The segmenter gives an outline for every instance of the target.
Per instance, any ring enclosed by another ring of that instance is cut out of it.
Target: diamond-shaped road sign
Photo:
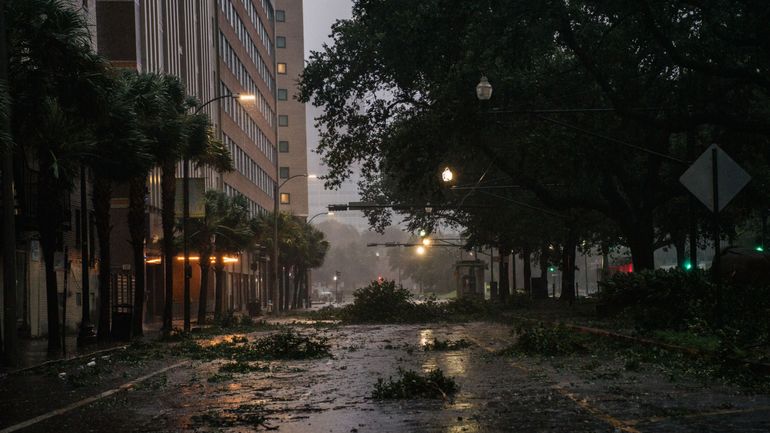
[[[732,159],[716,144],[712,144],[684,173],[679,180],[689,191],[713,212],[720,212],[750,180],[750,175]],[[718,188],[718,206],[714,207],[713,168],[713,149],[716,149],[717,176]]]

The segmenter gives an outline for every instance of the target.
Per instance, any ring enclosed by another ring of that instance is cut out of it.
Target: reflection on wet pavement
[[[139,388],[116,397],[111,405],[119,410],[104,411],[102,406],[89,407],[36,426],[29,431],[45,431],[85,423],[93,431],[215,431],[238,432],[278,428],[280,432],[429,432],[451,433],[514,432],[717,431],[770,431],[770,409],[698,418],[690,415],[715,409],[770,407],[770,397],[762,395],[749,396],[730,388],[709,389],[697,383],[673,383],[657,371],[625,373],[616,360],[602,359],[594,369],[583,368],[589,360],[575,356],[558,359],[523,358],[514,360],[493,354],[511,340],[510,329],[495,323],[458,324],[324,327],[299,327],[298,332],[329,338],[334,359],[263,362],[268,368],[209,382],[224,362],[193,362],[189,368],[172,370],[160,388]],[[456,380],[461,390],[450,400],[377,401],[370,398],[375,380],[395,375],[398,368],[425,372],[437,367]],[[422,346],[435,338],[474,341],[473,347],[452,351],[423,351]]]

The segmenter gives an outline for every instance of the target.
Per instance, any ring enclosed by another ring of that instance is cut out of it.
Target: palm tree
[[[91,103],[98,95],[99,84],[104,79],[106,63],[93,53],[90,46],[90,35],[82,16],[63,2],[56,0],[12,0],[6,2],[6,9],[9,57],[9,90],[12,100],[12,133],[19,147],[19,155],[33,156],[37,164],[38,174],[38,195],[37,222],[45,265],[46,294],[48,318],[48,351],[57,351],[60,345],[57,288],[57,281],[53,262],[65,209],[63,198],[71,189],[76,168],[93,143],[89,134],[98,115],[98,108]]]
[[[303,285],[301,291],[299,282],[295,290],[295,308],[299,308],[299,304],[302,294],[309,304],[310,294],[308,284],[308,271],[322,266],[326,255],[330,246],[328,241],[326,241],[324,233],[307,223],[303,221],[302,224],[306,247],[301,260],[297,274],[297,280]]]
[[[112,196],[112,186],[114,182],[124,182],[134,177],[136,172],[147,172],[152,163],[152,158],[147,149],[147,141],[138,124],[131,84],[135,73],[125,73],[120,76],[114,76],[104,88],[102,97],[99,102],[103,107],[103,115],[99,120],[94,132],[96,143],[93,153],[86,159],[93,173],[93,199],[95,222],[99,244],[99,315],[98,338],[103,340],[109,337],[110,323],[110,233],[111,229],[110,216],[110,204]]]
[[[220,317],[224,312],[223,302],[224,266],[224,256],[237,254],[249,248],[255,241],[255,234],[250,223],[247,203],[245,197],[237,195],[228,198],[222,202],[223,206],[221,222],[217,232],[214,237],[213,252],[215,259],[215,316]]]
[[[321,266],[329,247],[329,243],[324,238],[324,234],[302,220],[292,217],[292,223],[290,227],[291,233],[282,234],[291,241],[291,245],[287,245],[286,257],[282,258],[290,267],[295,277],[291,296],[287,296],[286,304],[293,308],[299,308],[301,297],[307,297],[307,272],[311,269]]]
[[[145,219],[146,209],[146,189],[147,177],[150,166],[136,172],[129,180],[129,203],[127,219],[133,258],[134,278],[134,299],[132,329],[132,335],[140,337],[143,333],[143,313],[145,290],[145,253],[144,246],[147,230]],[[123,76],[126,88],[126,97],[137,118],[137,125],[147,143],[153,164],[155,166],[159,132],[165,119],[161,116],[164,97],[162,76],[155,74],[146,74],[128,73]]]
[[[185,156],[198,165],[209,165],[220,171],[232,170],[231,158],[225,146],[214,138],[210,120],[205,113],[190,114],[191,109],[198,106],[198,101],[186,95],[184,87],[177,77],[164,75],[138,74],[132,78],[131,86],[140,128],[146,137],[154,163],[161,169],[161,194],[163,239],[162,243],[164,270],[165,302],[163,317],[163,328],[165,332],[171,332],[173,297],[173,260],[176,249],[174,243],[175,217],[176,163]],[[142,335],[142,314],[144,298],[144,240],[146,235],[144,202],[146,187],[147,170],[130,180],[129,205],[129,227],[137,272],[134,307],[134,335]]]
[[[248,242],[255,237],[251,228],[245,231],[244,226],[246,224],[244,210],[240,199],[234,199],[219,191],[210,190],[206,192],[206,212],[203,218],[192,219],[189,225],[190,233],[190,239],[193,249],[197,249],[199,256],[199,265],[201,269],[201,277],[198,310],[198,325],[205,324],[207,312],[208,289],[209,273],[211,266],[211,258],[215,250],[215,244],[219,245],[218,252],[224,250],[227,243],[235,244],[239,247],[247,248]],[[217,297],[218,301],[217,314],[221,313],[221,284],[218,284]],[[217,260],[222,255],[218,253]],[[227,242],[228,239],[236,242]]]
[[[295,286],[292,294],[286,286],[280,291],[278,300],[273,300],[274,308],[286,309],[289,305],[298,306],[299,292],[304,281],[306,291],[306,276],[307,270],[317,267],[322,264],[329,245],[321,232],[305,222],[288,213],[281,212],[278,219],[279,251],[279,261],[282,265],[282,275],[273,276],[273,278],[283,278],[290,272],[296,276],[294,282]],[[259,232],[264,234],[260,239],[260,243],[272,251],[273,245],[273,217],[270,213],[259,217]]]

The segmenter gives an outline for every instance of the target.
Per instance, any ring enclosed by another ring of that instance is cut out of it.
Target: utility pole
[[[13,146],[11,137],[10,118],[11,114],[10,107],[6,111],[7,115],[0,120],[0,130],[8,135],[10,141],[0,148],[2,155],[2,192],[3,202],[2,206],[3,262],[3,291],[4,301],[3,310],[4,314],[3,331],[3,351],[4,363],[9,366],[16,366],[18,362],[18,343],[16,309],[16,266],[15,262],[16,250],[15,227],[15,207],[13,169]],[[6,96],[9,95],[8,80],[7,27],[5,21],[5,0],[0,0],[0,84],[6,87]],[[10,104],[10,98],[7,99]]]

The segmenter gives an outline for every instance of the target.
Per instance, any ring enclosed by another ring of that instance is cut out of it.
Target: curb
[[[46,361],[42,363],[9,371],[4,373],[0,373],[0,380],[10,376],[56,364],[66,362],[102,355],[104,354],[126,349],[129,345],[123,345],[121,346],[117,346],[83,354],[68,358],[60,358]]]

